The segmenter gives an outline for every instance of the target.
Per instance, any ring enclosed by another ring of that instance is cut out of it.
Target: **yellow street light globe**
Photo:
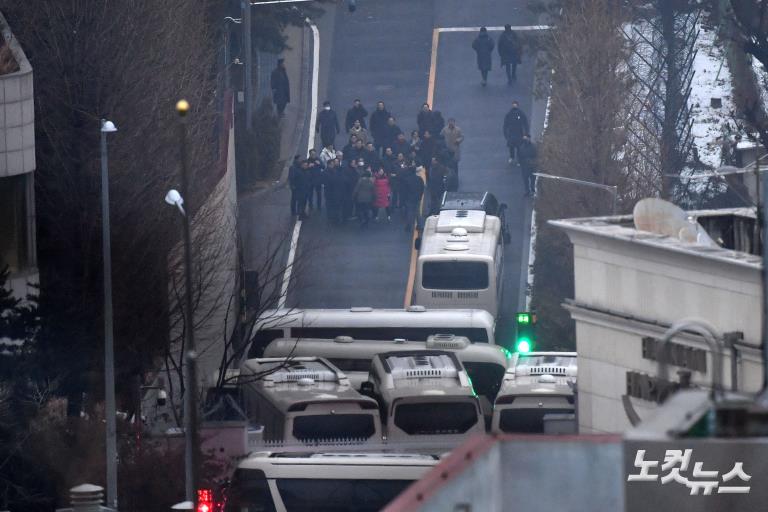
[[[189,110],[189,104],[187,100],[183,99],[180,99],[176,104],[176,109],[179,114],[179,115],[183,116],[187,114]]]

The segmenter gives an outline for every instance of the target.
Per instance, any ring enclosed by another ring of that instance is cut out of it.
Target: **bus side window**
[[[260,357],[262,357],[265,349],[269,343],[278,338],[283,337],[283,329],[265,329],[256,332],[252,338],[247,357],[250,359]]]

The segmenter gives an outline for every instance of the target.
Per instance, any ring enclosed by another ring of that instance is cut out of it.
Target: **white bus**
[[[494,404],[491,431],[498,433],[576,433],[575,412],[575,397],[574,388],[577,376],[577,357],[575,352],[532,352],[514,355]]]
[[[492,216],[479,209],[443,210],[438,214],[428,217],[418,244],[419,252],[413,289],[413,303],[433,308],[474,308],[487,310],[495,319],[502,299],[504,251],[501,220],[497,217]]]
[[[241,366],[238,381],[244,406],[249,422],[263,426],[263,440],[290,444],[312,443],[324,440],[348,439],[355,442],[380,442],[382,437],[378,405],[376,401],[359,393],[351,387],[349,380],[343,373],[326,360],[318,357],[299,357],[295,358],[272,358],[250,359]]]
[[[454,352],[430,350],[418,350],[377,354],[372,361],[370,381],[363,385],[362,392],[378,399],[387,442],[414,441],[420,439],[427,441],[441,440],[459,443],[469,436],[485,433],[485,423],[479,400],[461,363]]]
[[[439,462],[439,457],[431,455],[383,453],[280,453],[260,452],[251,455],[238,464],[227,493],[225,512],[305,512],[351,510],[358,512],[377,512],[383,508],[412,483],[420,478]]]
[[[476,392],[488,400],[487,408],[489,412],[498,392],[512,354],[502,347],[488,344],[473,344],[466,337],[451,335],[431,335],[426,341],[394,340],[385,341],[373,340],[359,340],[344,336],[333,339],[280,338],[271,342],[264,351],[264,357],[289,357],[316,356],[325,358],[345,373],[354,388],[359,389],[361,383],[368,380],[372,360],[376,354],[397,351],[427,350],[434,349],[454,352],[463,365]]]
[[[412,306],[406,309],[375,309],[368,307],[354,307],[347,309],[290,309],[265,311],[254,327],[250,345],[245,353],[247,358],[260,357],[265,347],[273,340],[279,338],[312,338],[333,339],[339,336],[347,336],[361,340],[425,340],[432,334],[452,334],[465,337],[474,343],[494,343],[495,320],[488,312],[480,309],[447,310],[429,309],[422,306]]]

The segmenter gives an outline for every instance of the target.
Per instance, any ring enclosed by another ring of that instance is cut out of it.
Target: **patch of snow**
[[[768,72],[765,67],[757,58],[751,56],[751,63],[758,87],[760,91],[763,108],[768,107]]]
[[[694,75],[692,79],[689,101],[693,123],[692,128],[692,135],[701,162],[716,168],[721,165],[721,147],[719,138],[723,135],[723,129],[730,119],[734,108],[732,94],[731,76],[723,46],[718,42],[715,30],[703,26],[700,22],[699,26],[700,32],[695,46],[697,53],[693,63]],[[721,98],[722,106],[718,108],[711,107],[711,98]]]

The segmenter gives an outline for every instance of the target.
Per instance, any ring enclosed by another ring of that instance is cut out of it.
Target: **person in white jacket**
[[[324,169],[326,168],[329,161],[334,159],[338,156],[332,144],[328,146],[324,147],[321,152],[319,157],[321,161]]]

